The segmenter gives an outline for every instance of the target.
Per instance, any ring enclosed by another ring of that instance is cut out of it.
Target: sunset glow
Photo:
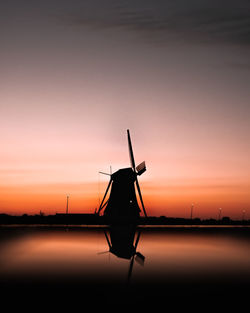
[[[154,8],[154,19],[161,27],[150,29],[151,23],[140,25],[140,21],[149,16],[150,8],[145,11],[128,3],[118,8],[109,0],[105,6],[89,1],[79,2],[55,1],[56,5],[44,0],[39,7],[13,1],[17,4],[14,10],[8,2],[0,5],[3,38],[1,50],[0,139],[0,213],[17,214],[31,214],[65,212],[67,194],[69,194],[69,209],[71,213],[93,213],[106,189],[108,177],[98,174],[99,170],[107,172],[130,166],[126,134],[126,130],[130,129],[136,164],[146,160],[147,170],[139,180],[148,215],[179,217],[190,217],[190,205],[194,202],[194,217],[207,218],[218,218],[218,209],[222,207],[222,216],[240,219],[244,209],[246,218],[250,218],[250,86],[250,46],[232,37],[224,37],[225,29],[216,24],[214,32],[207,26],[207,34],[198,24],[203,19],[193,17],[197,24],[189,22],[189,17],[197,8],[189,12],[187,7],[185,23],[167,28],[162,22],[162,6]],[[171,12],[178,17],[179,9],[172,3]],[[169,8],[164,7],[168,18]],[[209,7],[209,1],[202,4]]]

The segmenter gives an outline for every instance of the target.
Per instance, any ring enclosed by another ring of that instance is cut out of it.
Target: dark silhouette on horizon
[[[98,216],[97,214],[83,213],[71,213],[67,214],[63,213],[57,213],[53,215],[37,214],[32,215],[24,214],[18,216],[16,215],[11,215],[3,213],[0,213],[0,225],[33,225],[31,224],[38,225],[36,224],[45,225],[63,225],[61,226],[70,225],[97,225],[104,226],[108,225],[109,220],[104,216]],[[147,218],[143,217],[139,217],[137,220],[137,226],[166,225],[164,226],[173,225],[188,225],[192,226],[199,225],[243,225],[250,225],[250,219],[242,219],[234,220],[227,216],[222,217],[220,220],[213,218],[202,219],[197,217],[192,219],[188,218],[177,217],[157,216],[147,216]]]
[[[136,167],[134,157],[130,135],[129,129],[127,133],[130,161],[132,167],[120,169],[114,173],[110,175],[110,180],[96,215],[100,215],[101,211],[104,210],[104,214],[103,215],[109,219],[111,223],[117,222],[118,221],[122,222],[126,221],[129,222],[138,220],[141,211],[138,204],[136,196],[135,183],[137,188],[143,212],[145,217],[147,217],[138,180],[138,177],[146,171],[145,160]],[[109,199],[105,201],[107,195],[110,188],[111,188]]]

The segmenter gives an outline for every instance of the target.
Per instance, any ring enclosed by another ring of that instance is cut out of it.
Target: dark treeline
[[[110,223],[110,220],[108,220],[103,216],[99,216],[95,214],[64,214],[58,213],[54,215],[43,215],[45,214],[30,215],[24,214],[20,216],[9,215],[7,214],[0,214],[0,225],[23,224],[47,224],[51,225],[56,224],[61,225],[65,224],[80,225],[105,225]],[[233,220],[228,217],[223,217],[219,220],[213,219],[205,219],[195,218],[191,219],[185,218],[179,218],[160,216],[161,217],[152,216],[146,217],[140,217],[136,222],[137,224],[142,225],[250,225],[250,220]]]

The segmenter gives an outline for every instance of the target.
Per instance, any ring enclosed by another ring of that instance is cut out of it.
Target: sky
[[[130,129],[136,164],[146,160],[147,170],[139,179],[145,205],[148,215],[190,217],[190,205],[194,205],[193,216],[203,218],[217,218],[220,207],[223,215],[240,220],[245,209],[245,217],[250,218],[250,44],[250,1],[242,0],[237,1],[179,0],[150,0],[106,1],[88,0],[22,1],[14,0],[0,3],[0,62],[1,66],[0,83],[0,213],[17,214],[31,214],[65,212],[67,195],[69,195],[69,211],[73,213],[92,213],[99,204],[109,178],[98,173],[130,166],[126,130]]]

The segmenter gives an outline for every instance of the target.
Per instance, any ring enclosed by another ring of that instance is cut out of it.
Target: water
[[[145,257],[144,264],[141,258],[134,258],[133,265],[131,259],[123,259],[109,252],[109,246],[102,228],[67,227],[1,227],[0,256],[0,274],[1,284],[6,293],[18,296],[23,300],[28,297],[39,301],[56,300],[56,305],[68,302],[69,307],[77,303],[90,303],[94,305],[107,305],[118,306],[127,304],[142,307],[148,304],[156,306],[173,303],[178,307],[179,299],[184,299],[193,305],[199,298],[211,304],[212,299],[222,299],[223,304],[233,299],[238,303],[244,303],[244,298],[250,285],[250,228],[219,228],[165,227],[160,229],[142,228],[137,248],[137,252]]]

